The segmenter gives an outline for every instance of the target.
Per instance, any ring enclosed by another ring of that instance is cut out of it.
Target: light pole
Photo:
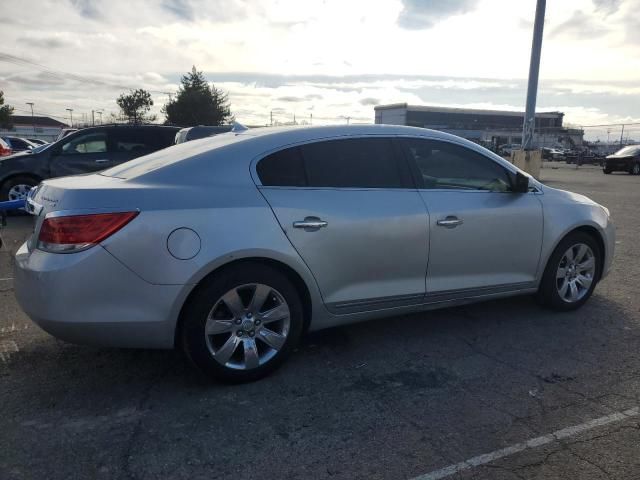
[[[73,116],[72,118],[73,109],[71,108],[66,108],[66,110],[70,112],[70,127],[73,128]]]
[[[32,125],[34,133],[35,135],[36,130],[35,125],[34,114],[33,105],[34,107],[34,102],[26,102],[27,105],[29,105],[31,109]]]
[[[97,113],[99,116],[99,122],[101,126],[102,124],[102,113],[104,113],[100,110],[98,110],[94,113]]]
[[[535,124],[535,109],[538,84],[540,60],[543,32],[546,4],[546,0],[537,0],[531,56],[530,63],[525,116],[523,125],[522,150],[530,150],[532,146]]]

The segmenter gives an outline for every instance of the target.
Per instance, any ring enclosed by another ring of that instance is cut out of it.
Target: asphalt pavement
[[[519,479],[640,479],[640,305],[637,281],[640,276],[640,178],[624,174],[604,175],[598,167],[546,163],[541,179],[549,185],[585,194],[608,207],[617,226],[617,250],[613,273],[599,284],[592,299],[579,311],[561,314],[541,309],[528,296],[346,326],[309,335],[291,359],[275,374],[256,383],[232,386],[210,383],[191,369],[179,352],[165,351],[104,349],[67,344],[44,333],[23,314],[14,299],[10,250],[16,250],[31,228],[29,217],[12,217],[4,234],[7,245],[0,255],[0,479],[256,479],[406,479],[410,478]]]

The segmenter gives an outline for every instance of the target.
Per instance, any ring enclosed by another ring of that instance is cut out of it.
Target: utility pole
[[[523,127],[522,150],[531,150],[532,146],[535,126],[535,113],[540,61],[543,33],[546,4],[546,0],[537,0],[530,64],[525,115]]]
[[[73,109],[71,108],[66,108],[66,110],[70,112],[70,127],[73,128],[73,116],[72,118]]]
[[[92,126],[95,126],[95,119],[94,110],[91,110],[92,120]]]
[[[31,109],[32,125],[34,133],[35,135],[36,130],[35,123],[33,105],[34,107],[34,102],[26,102],[26,104],[30,106]]]
[[[620,146],[624,145],[623,144],[623,139],[624,129],[625,125],[623,123],[622,125],[622,129],[620,139]]]
[[[271,110],[270,113],[270,126],[273,126],[273,110]]]
[[[103,114],[102,110],[99,110],[94,113],[97,113],[99,116],[99,122],[101,126],[102,124],[102,112]]]
[[[296,122],[296,115],[294,111],[293,118],[293,123],[294,125],[298,124]]]
[[[313,121],[313,113],[310,113],[310,125],[314,124],[312,123]]]

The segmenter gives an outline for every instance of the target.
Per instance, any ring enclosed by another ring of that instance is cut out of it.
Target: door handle
[[[107,159],[97,159],[96,158],[95,163],[100,164],[108,163],[110,161]]]
[[[463,220],[455,216],[448,216],[444,219],[442,219],[437,221],[437,225],[440,226],[447,228],[454,228],[459,225],[463,224]]]
[[[325,221],[324,221],[317,217],[305,217],[304,221],[293,221],[293,228],[302,228],[308,231],[316,230],[325,227],[329,224]]]

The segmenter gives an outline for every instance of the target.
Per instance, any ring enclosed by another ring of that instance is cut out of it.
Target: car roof
[[[415,127],[376,124],[370,125],[309,126],[264,127],[234,131],[179,144],[106,170],[101,174],[125,179],[140,178],[141,176],[175,178],[174,169],[179,168],[180,174],[186,180],[185,171],[201,172],[211,166],[213,162],[224,163],[234,169],[238,168],[246,172],[249,163],[274,151],[288,147],[315,141],[366,136],[396,136],[419,137],[456,143],[491,157],[512,171],[518,169],[501,157],[474,143],[459,137],[438,131]],[[194,172],[195,178],[202,174]]]

